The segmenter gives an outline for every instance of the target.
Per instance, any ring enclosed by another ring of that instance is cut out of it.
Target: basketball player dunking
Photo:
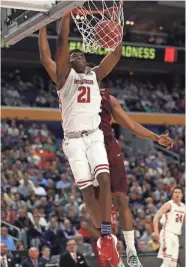
[[[161,267],[177,267],[178,262],[179,248],[179,235],[181,235],[181,230],[186,214],[186,208],[185,204],[181,202],[183,197],[182,189],[178,185],[173,191],[172,195],[172,199],[164,204],[160,209],[156,215],[154,219],[154,226],[155,234],[159,239],[160,243],[160,247],[158,255],[158,258],[164,259],[162,264]],[[159,235],[159,226],[158,228],[159,221],[163,226],[161,231]]]
[[[112,70],[119,61],[121,54],[121,44],[110,54],[103,59],[98,67],[93,72],[92,70],[86,71],[87,64],[84,54],[80,51],[73,51],[70,56],[69,51],[68,39],[70,31],[70,13],[61,19],[60,27],[57,45],[56,58],[57,93],[59,98],[60,108],[63,118],[63,127],[64,133],[63,150],[69,162],[75,180],[82,192],[83,198],[88,212],[95,226],[101,229],[101,237],[98,239],[97,244],[101,259],[107,260],[113,267],[119,264],[120,259],[117,250],[117,238],[111,234],[111,215],[112,199],[110,185],[109,165],[104,142],[103,132],[99,128],[101,119],[99,114],[101,110],[101,98],[99,84]],[[100,191],[99,204],[95,197],[93,184],[99,185]]]
[[[129,116],[123,110],[118,102],[113,96],[109,95],[106,89],[101,90],[102,99],[102,103],[101,122],[100,127],[104,133],[106,147],[109,161],[111,178],[111,188],[113,195],[115,206],[119,212],[120,216],[120,224],[123,230],[125,240],[127,247],[127,256],[128,264],[132,267],[140,267],[141,265],[138,259],[136,251],[134,244],[134,237],[133,220],[132,215],[128,207],[127,199],[126,195],[127,189],[127,181],[122,153],[118,143],[112,136],[112,130],[110,122],[112,114],[116,120],[120,125],[129,129],[133,133],[138,136],[142,138],[149,139],[156,141],[165,146],[171,148],[173,144],[171,139],[166,135],[157,136],[157,135],[131,120]],[[47,39],[47,33],[45,27],[40,30],[39,37],[39,42],[40,54],[41,60],[44,66],[52,80],[56,83],[57,82],[56,73],[56,63],[52,60],[49,45]],[[94,231],[93,237],[99,237],[99,232]]]

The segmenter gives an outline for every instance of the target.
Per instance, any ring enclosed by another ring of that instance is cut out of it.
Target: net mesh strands
[[[123,5],[123,1],[111,1],[103,0],[99,1],[87,0],[84,5],[78,7],[71,12],[72,17],[83,39],[83,46],[82,48],[84,52],[94,53],[100,48],[105,48],[109,51],[114,51],[117,46],[121,43],[123,37],[124,17]]]

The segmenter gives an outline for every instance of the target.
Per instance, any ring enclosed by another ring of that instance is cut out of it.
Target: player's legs
[[[163,229],[162,229],[160,233],[160,240],[159,238],[160,244],[160,248],[158,254],[158,258],[159,258],[163,259],[163,263],[162,263],[161,267],[171,267],[171,263],[172,245],[172,241],[171,234],[170,234]]]
[[[104,144],[104,139],[102,131],[98,130],[93,134],[91,136],[91,144],[87,150],[87,156],[89,163],[91,167],[91,171],[97,181],[99,185],[100,192],[99,205],[100,203],[101,218],[102,224],[101,228],[101,233],[104,237],[104,235],[109,235],[111,232],[111,215],[112,199],[110,185],[110,181],[109,166],[106,152]]]
[[[179,248],[179,239],[177,235],[172,235],[172,244],[173,242],[172,252],[171,265],[169,266],[173,267],[177,267],[178,262]]]
[[[171,267],[170,262],[171,264],[171,260],[169,259],[164,259],[162,264],[161,267]]]
[[[117,239],[115,236],[111,236],[111,217],[112,199],[110,183],[109,167],[107,155],[105,148],[104,139],[102,131],[98,130],[93,134],[91,136],[91,144],[87,150],[87,155],[88,161],[91,167],[92,173],[95,177],[95,178],[99,185],[100,194],[99,201],[101,216],[101,238],[97,240],[98,248],[102,256],[106,258],[108,261],[112,261],[111,265],[116,266],[120,261],[118,252],[117,251]]]
[[[75,181],[82,192],[83,198],[86,205],[87,210],[93,222],[96,227],[100,227],[100,209],[97,201],[95,197],[93,183],[94,179],[91,174],[90,169],[90,168],[86,155],[86,148],[82,139],[83,138],[69,139],[65,138],[63,142],[63,150],[69,162]]]
[[[134,250],[135,252],[134,239],[134,224],[132,215],[130,210],[128,204],[126,193],[122,192],[118,192],[113,194],[113,199],[115,208],[118,210],[119,214],[120,227],[121,227],[123,231],[126,244],[128,250]]]
[[[128,189],[127,180],[124,164],[124,159],[119,144],[114,138],[111,143],[109,141],[107,150],[110,167],[111,189],[113,196],[114,204],[115,208],[119,211],[119,217],[121,229],[122,229],[126,245],[127,261],[130,266],[140,267],[142,266],[137,256],[136,247],[135,249],[134,227],[133,218],[130,210],[128,204],[126,193]]]

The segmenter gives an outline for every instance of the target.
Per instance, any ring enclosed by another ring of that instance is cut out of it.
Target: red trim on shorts
[[[163,253],[163,258],[169,258],[170,260],[171,256]]]
[[[89,179],[91,180],[87,180],[78,182],[76,183],[82,185],[88,182],[94,181],[94,179]]]
[[[107,164],[99,164],[101,165],[97,165],[94,170],[95,173],[97,169],[97,168],[102,167],[108,167],[109,169],[109,165]]]
[[[109,171],[109,166],[108,168],[104,167],[102,168],[98,168],[95,172],[95,177],[98,171],[99,172],[101,170],[105,170]]]

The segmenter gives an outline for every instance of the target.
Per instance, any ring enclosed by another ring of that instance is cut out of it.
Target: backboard
[[[66,13],[78,6],[86,2],[85,0],[79,0],[75,1],[65,0],[58,1],[52,0],[6,0],[7,1],[1,0],[0,4],[1,8],[1,15],[2,35],[3,41],[7,44],[12,45],[23,39],[34,32],[40,29],[41,27],[59,19]]]

